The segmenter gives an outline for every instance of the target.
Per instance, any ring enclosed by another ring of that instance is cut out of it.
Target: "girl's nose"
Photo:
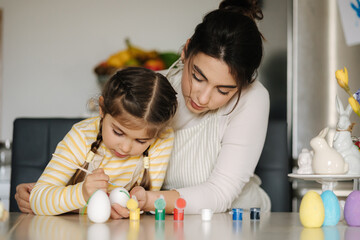
[[[120,146],[121,151],[125,154],[130,152],[132,147],[132,141],[129,139],[125,139],[125,140],[121,142],[119,148]]]

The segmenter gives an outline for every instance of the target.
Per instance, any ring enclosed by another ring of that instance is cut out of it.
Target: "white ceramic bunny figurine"
[[[313,152],[312,151],[310,152],[307,148],[303,148],[298,158],[298,164],[299,168],[297,172],[299,174],[313,174],[312,165]]]
[[[336,107],[339,114],[339,119],[337,125],[336,132],[334,137],[333,144],[334,149],[342,155],[345,161],[349,166],[349,170],[347,174],[351,175],[356,174],[356,175],[360,174],[360,153],[356,146],[352,143],[351,133],[353,125],[350,120],[350,115],[353,111],[349,103],[345,110],[343,104],[337,96],[336,98]]]
[[[311,139],[310,144],[314,151],[312,163],[312,169],[315,174],[345,174],[348,170],[348,164],[344,160],[340,153],[331,147],[329,145],[325,138],[328,132],[329,128],[324,128],[319,134],[319,135]]]

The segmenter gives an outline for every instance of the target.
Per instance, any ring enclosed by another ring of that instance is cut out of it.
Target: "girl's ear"
[[[104,100],[103,96],[100,96],[99,99],[99,114],[101,118],[104,118],[104,114],[102,108],[103,105],[104,107]]]

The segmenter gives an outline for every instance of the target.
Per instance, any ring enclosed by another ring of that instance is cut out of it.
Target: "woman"
[[[175,131],[175,142],[163,188],[172,190],[154,192],[146,191],[139,187],[135,187],[131,193],[137,196],[141,208],[145,210],[154,210],[154,201],[162,194],[167,202],[166,212],[173,212],[175,200],[180,196],[184,197],[187,202],[186,213],[199,213],[200,208],[210,208],[216,212],[223,212],[232,207],[241,207],[247,209],[251,207],[261,207],[263,211],[269,211],[271,203],[268,196],[259,186],[260,180],[253,174],[262,150],[266,134],[269,110],[269,96],[267,90],[255,79],[256,71],[260,64],[262,56],[262,36],[258,29],[255,21],[263,17],[256,0],[225,0],[220,3],[220,8],[207,14],[201,23],[197,26],[193,35],[187,42],[183,49],[180,60],[168,71],[167,76],[178,94],[178,110],[174,118],[172,125]],[[26,189],[32,185],[19,186],[16,198],[21,210],[25,212],[27,202]],[[127,215],[126,210],[117,205],[113,205],[112,218],[120,218]]]

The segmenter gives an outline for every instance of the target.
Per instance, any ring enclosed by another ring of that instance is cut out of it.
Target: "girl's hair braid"
[[[95,154],[100,146],[100,145],[102,141],[102,120],[101,118],[99,125],[99,131],[97,135],[96,141],[95,141],[92,143],[90,151]],[[73,185],[80,182],[84,181],[86,174],[85,172],[79,169],[77,169],[72,178],[69,180],[69,184]],[[89,161],[85,161],[82,166],[82,168],[87,169],[88,169],[89,165]],[[92,153],[87,153],[90,154]]]

